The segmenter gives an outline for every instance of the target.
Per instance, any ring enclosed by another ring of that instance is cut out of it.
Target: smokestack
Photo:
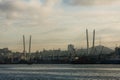
[[[25,55],[25,36],[23,34],[23,52]]]
[[[31,52],[31,36],[30,34],[29,45],[29,55]]]
[[[87,46],[87,54],[89,54],[89,42],[88,33],[88,29],[86,29],[86,34]]]

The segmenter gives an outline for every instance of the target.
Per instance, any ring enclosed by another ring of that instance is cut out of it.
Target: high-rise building
[[[75,50],[74,45],[70,44],[68,46],[68,51],[70,60],[74,59],[76,54],[75,55]]]

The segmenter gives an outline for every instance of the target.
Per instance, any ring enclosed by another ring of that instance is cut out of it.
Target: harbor
[[[0,80],[120,80],[120,26],[119,28],[120,22],[120,0],[0,0]]]

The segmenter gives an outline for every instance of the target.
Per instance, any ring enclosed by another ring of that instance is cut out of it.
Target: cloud
[[[55,6],[60,4],[60,1],[62,0],[44,0],[44,2],[43,2],[39,0],[1,0],[0,5],[0,14],[1,12],[0,16],[3,16],[4,18],[4,20],[1,20],[1,23],[5,25],[3,26],[9,27],[11,26],[16,27],[14,26],[18,27],[16,26],[25,27],[46,27],[52,25],[50,26],[54,26],[57,24],[53,22],[55,21],[50,21],[52,20],[48,18],[51,17],[52,17],[55,12],[56,14],[58,10],[59,9],[55,10],[56,7]]]
[[[41,17],[49,15],[52,11],[53,8],[52,7],[59,1],[57,0],[52,1],[54,0],[45,0],[45,1],[44,5],[41,1],[40,3],[40,0],[31,0],[27,1],[23,0],[2,0],[0,3],[0,9],[1,13],[7,14],[6,15],[8,19],[15,18],[27,17],[25,16],[28,15],[26,16],[31,15],[33,17],[37,17],[41,18]]]
[[[45,5],[50,6],[54,6],[61,2],[61,0],[45,0]]]
[[[87,5],[85,6],[96,5],[111,5],[115,3],[119,3],[118,2],[120,3],[120,1],[118,0],[71,0],[67,1],[68,4],[75,5],[85,5],[83,6]]]
[[[0,38],[2,35],[2,39],[0,42],[4,45],[3,43],[8,43],[5,45],[10,45],[12,44],[16,46],[14,42],[18,40],[19,36],[21,40],[21,35],[25,34],[26,35],[32,35],[34,40],[33,41],[33,48],[34,46],[34,49],[37,43],[37,49],[41,48],[41,49],[46,47],[53,48],[53,47],[50,46],[53,44],[55,45],[54,48],[57,44],[60,48],[64,47],[69,43],[78,43],[77,46],[81,40],[81,42],[85,40],[85,31],[86,27],[91,31],[95,29],[99,32],[96,34],[97,39],[101,36],[106,40],[111,39],[112,41],[111,36],[117,37],[113,39],[119,38],[119,28],[119,22],[120,16],[119,18],[120,11],[118,6],[119,6],[120,1],[118,0],[42,0],[1,0],[0,3],[0,27],[2,30],[0,29]],[[67,4],[76,6],[76,5],[80,5],[79,7],[75,7],[66,5]],[[61,1],[63,1],[67,3],[63,5],[62,6],[63,2]],[[114,30],[113,26],[117,26]],[[85,7],[81,7],[81,5],[84,6]],[[10,38],[10,42],[8,42],[9,40]],[[88,7],[91,6],[93,7]],[[90,34],[91,37],[91,32]]]

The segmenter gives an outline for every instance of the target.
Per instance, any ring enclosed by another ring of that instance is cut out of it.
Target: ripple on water
[[[40,64],[42,65],[29,65],[31,66],[27,65],[0,65],[0,80],[120,80],[120,66],[118,65],[71,65],[67,64],[63,65],[64,64],[52,65],[48,64],[46,65]]]

